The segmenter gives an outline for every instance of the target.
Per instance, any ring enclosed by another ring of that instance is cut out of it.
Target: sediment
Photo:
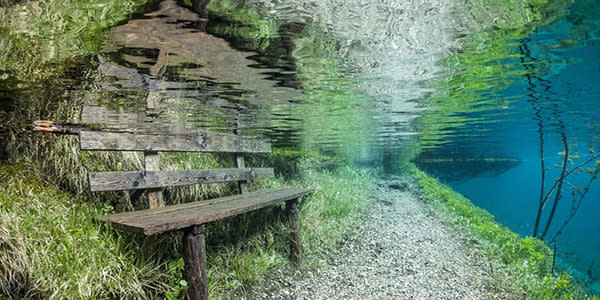
[[[250,298],[263,299],[514,299],[518,297],[511,292],[497,288],[498,283],[488,260],[468,245],[469,239],[450,225],[446,224],[411,185],[396,178],[381,181],[373,202],[361,225],[341,244],[331,259],[322,261],[322,265],[318,267],[300,269],[293,271],[277,271],[263,287],[252,291]]]

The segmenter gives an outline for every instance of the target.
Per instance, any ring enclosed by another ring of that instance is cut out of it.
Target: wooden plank
[[[180,229],[209,222],[227,217],[262,208],[277,202],[286,201],[299,198],[314,191],[310,189],[291,188],[289,189],[279,189],[267,190],[226,197],[217,201],[210,205],[198,205],[201,201],[177,205],[172,205],[156,209],[109,215],[101,219],[116,227],[135,232],[151,235]]]
[[[89,175],[90,191],[101,191],[124,190],[157,188],[171,186],[179,186],[197,184],[224,182],[243,180],[249,180],[259,178],[270,178],[274,177],[274,173],[273,168],[232,168],[228,169],[211,169],[189,170],[157,171],[141,171],[92,173]]]
[[[254,138],[236,136],[231,134],[203,133],[199,133],[175,135],[156,135],[123,133],[92,131],[80,131],[80,148],[83,150],[102,150],[125,151],[165,151],[180,152],[184,151],[195,152],[227,152],[260,153],[267,153],[271,151],[271,144]]]
[[[151,172],[160,171],[159,165],[160,161],[158,152],[152,151],[145,151],[144,154],[145,170],[144,174]],[[152,209],[158,208],[164,206],[163,195],[159,189],[155,189],[148,192],[148,198],[149,208]],[[90,191],[92,186],[90,180]]]
[[[208,300],[208,290],[206,264],[206,253],[205,246],[204,225],[191,226],[185,230],[183,238],[184,256],[184,273],[183,271],[184,278],[188,284],[188,297],[192,300]]]
[[[277,189],[273,189],[269,190],[263,190],[250,193],[243,195],[235,195],[199,201],[167,206],[154,210],[142,210],[120,213],[102,217],[101,220],[106,221],[111,221],[115,223],[120,223],[138,217],[144,217],[182,210],[195,209],[201,209],[205,206],[221,205],[221,203],[232,201],[239,201],[245,199],[246,197],[267,198]],[[308,193],[313,193],[310,189]],[[297,190],[296,188],[291,190]],[[301,190],[307,190],[306,188]]]

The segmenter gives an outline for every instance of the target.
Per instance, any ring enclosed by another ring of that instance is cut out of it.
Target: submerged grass
[[[107,30],[111,27],[128,18],[146,4],[149,0],[129,0],[121,1],[99,0],[91,0],[83,2],[75,0],[40,0],[38,1],[26,1],[12,6],[0,7],[0,50],[0,74],[7,72],[12,76],[25,82],[37,81],[50,78],[57,73],[64,71],[66,63],[76,57],[97,54],[107,39]]]
[[[304,259],[303,266],[311,267],[318,264],[318,261],[330,254],[330,252],[358,222],[360,213],[369,202],[369,195],[375,185],[373,172],[358,169],[345,165],[334,171],[322,170],[305,170],[302,177],[284,182],[279,180],[263,181],[260,187],[297,186],[314,188],[315,193],[304,198],[300,212]],[[269,226],[235,244],[209,248],[209,286],[211,297],[218,299],[230,299],[234,297],[243,297],[246,288],[258,282],[274,268],[289,265],[289,228],[276,207],[271,210]]]
[[[1,163],[0,169],[0,263],[0,294],[12,298],[45,298],[52,299],[75,298],[150,298],[169,289],[167,284],[168,278],[164,271],[164,267],[151,260],[137,255],[136,244],[94,222],[93,218],[101,212],[92,205],[73,199],[71,195],[59,190],[51,183],[39,180],[31,171],[31,165],[24,163],[11,164]]]
[[[525,292],[526,299],[542,299],[546,300],[565,299],[587,299],[600,300],[600,297],[588,295],[580,284],[574,281],[568,273],[564,272],[557,275],[552,273],[552,252],[541,240],[530,237],[521,237],[506,227],[498,223],[490,213],[472,204],[468,199],[412,166],[410,173],[414,176],[424,195],[442,209],[449,217],[449,221],[455,224],[472,238],[472,245],[495,260],[495,274],[506,274],[499,276],[496,288],[502,290],[507,283],[511,289]],[[509,279],[499,277],[505,276]]]

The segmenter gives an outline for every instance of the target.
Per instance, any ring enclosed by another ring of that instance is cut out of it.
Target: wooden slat
[[[141,171],[92,173],[89,175],[90,191],[106,191],[119,190],[142,189],[157,188],[169,186],[178,186],[195,184],[212,183],[254,179],[259,178],[269,178],[274,177],[274,173],[273,168],[233,168],[229,169],[213,169],[191,170],[159,171]]]
[[[231,134],[201,133],[174,135],[155,135],[124,133],[93,131],[80,131],[80,148],[83,150],[102,150],[125,151],[168,151],[179,152],[183,151],[198,152],[227,152],[250,153],[266,153],[271,151],[270,143],[253,138],[236,136]]]
[[[213,221],[268,206],[274,203],[296,199],[313,192],[311,189],[303,189],[293,188],[291,189],[282,189],[266,190],[221,198],[214,201],[210,204],[205,204],[201,201],[177,205],[173,205],[155,209],[110,215],[104,217],[103,220],[108,222],[112,225],[119,228],[147,235],[151,235],[180,229]]]
[[[81,122],[84,124],[99,125],[108,131],[121,132],[128,132],[133,133],[137,132],[157,134],[190,134],[189,130],[186,130],[177,124],[173,124],[165,118],[161,118],[160,115],[143,113],[129,112],[120,111],[100,106],[83,106],[81,116]]]

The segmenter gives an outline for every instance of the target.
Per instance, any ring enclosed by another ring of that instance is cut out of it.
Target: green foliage
[[[186,295],[188,284],[183,278],[184,264],[183,257],[176,257],[169,262],[169,270],[171,277],[171,291],[166,292],[165,298],[169,300],[181,299]]]
[[[254,10],[243,7],[238,1],[228,0],[223,0],[219,1],[210,1],[207,6],[212,19],[218,18],[228,24],[224,26],[217,24],[217,27],[211,28],[211,32],[221,36],[225,36],[237,41],[243,41],[244,47],[259,50],[263,50],[269,46],[269,42],[276,34],[277,26],[273,20],[262,17]],[[182,4],[188,7],[192,7],[191,0],[184,0]]]
[[[0,246],[0,294],[12,298],[74,299],[79,298],[133,298],[146,299],[162,293],[167,289],[168,276],[164,272],[164,267],[139,256],[136,246],[114,232],[108,230],[93,220],[99,213],[92,205],[73,199],[71,195],[55,188],[53,184],[37,179],[31,171],[31,165],[26,163],[10,164],[2,163],[0,167]]]
[[[121,1],[99,0],[91,0],[84,3],[76,0],[41,0],[27,2],[8,7],[0,7],[0,51],[0,74],[6,72],[18,79],[25,82],[38,81],[50,78],[55,74],[63,72],[68,62],[78,57],[96,54],[106,42],[108,29],[126,19],[149,0],[129,0]]]
[[[276,241],[274,236],[277,232],[273,230],[264,232],[259,235],[254,236],[232,246],[221,246],[211,248],[209,252],[208,263],[209,293],[211,298],[220,299],[227,299],[232,298],[231,294],[237,292],[239,293],[244,287],[256,282],[270,270],[276,267],[281,267],[287,263],[287,258],[277,248],[279,244],[286,241]]]
[[[524,70],[516,70],[507,60],[518,58],[514,51],[518,45],[518,41],[531,33],[538,26],[550,23],[563,15],[570,1],[553,1],[547,4],[545,0],[511,0],[509,1],[473,1],[468,3],[468,9],[473,17],[473,24],[477,24],[477,29],[462,40],[462,44],[457,47],[458,50],[445,60],[443,64],[451,75],[432,84],[437,90],[436,95],[427,100],[427,105],[437,109],[426,111],[419,121],[421,131],[427,133],[421,137],[420,146],[425,147],[438,143],[441,138],[448,135],[448,124],[452,124],[453,129],[468,125],[466,114],[496,109],[510,108],[510,101],[499,94],[517,78],[522,78]],[[481,95],[488,95],[483,101]]]
[[[372,198],[370,197],[375,187],[375,174],[349,166],[342,166],[337,171],[308,172],[298,181],[289,183],[292,185],[309,187],[314,189],[315,193],[306,199],[301,207],[301,213],[302,235],[305,242],[305,250],[307,254],[317,254],[324,255],[337,244],[341,241],[350,228],[356,225],[360,214]]]
[[[536,299],[593,299],[592,296],[586,294],[581,286],[573,280],[569,274],[565,272],[557,276],[551,273],[552,263],[552,252],[541,240],[531,237],[521,237],[496,221],[490,213],[474,205],[467,199],[413,166],[410,171],[417,181],[424,195],[447,213],[449,219],[477,242],[473,243],[491,258],[500,262],[510,278],[504,281],[510,282],[511,288],[522,290],[527,294],[527,298]]]

